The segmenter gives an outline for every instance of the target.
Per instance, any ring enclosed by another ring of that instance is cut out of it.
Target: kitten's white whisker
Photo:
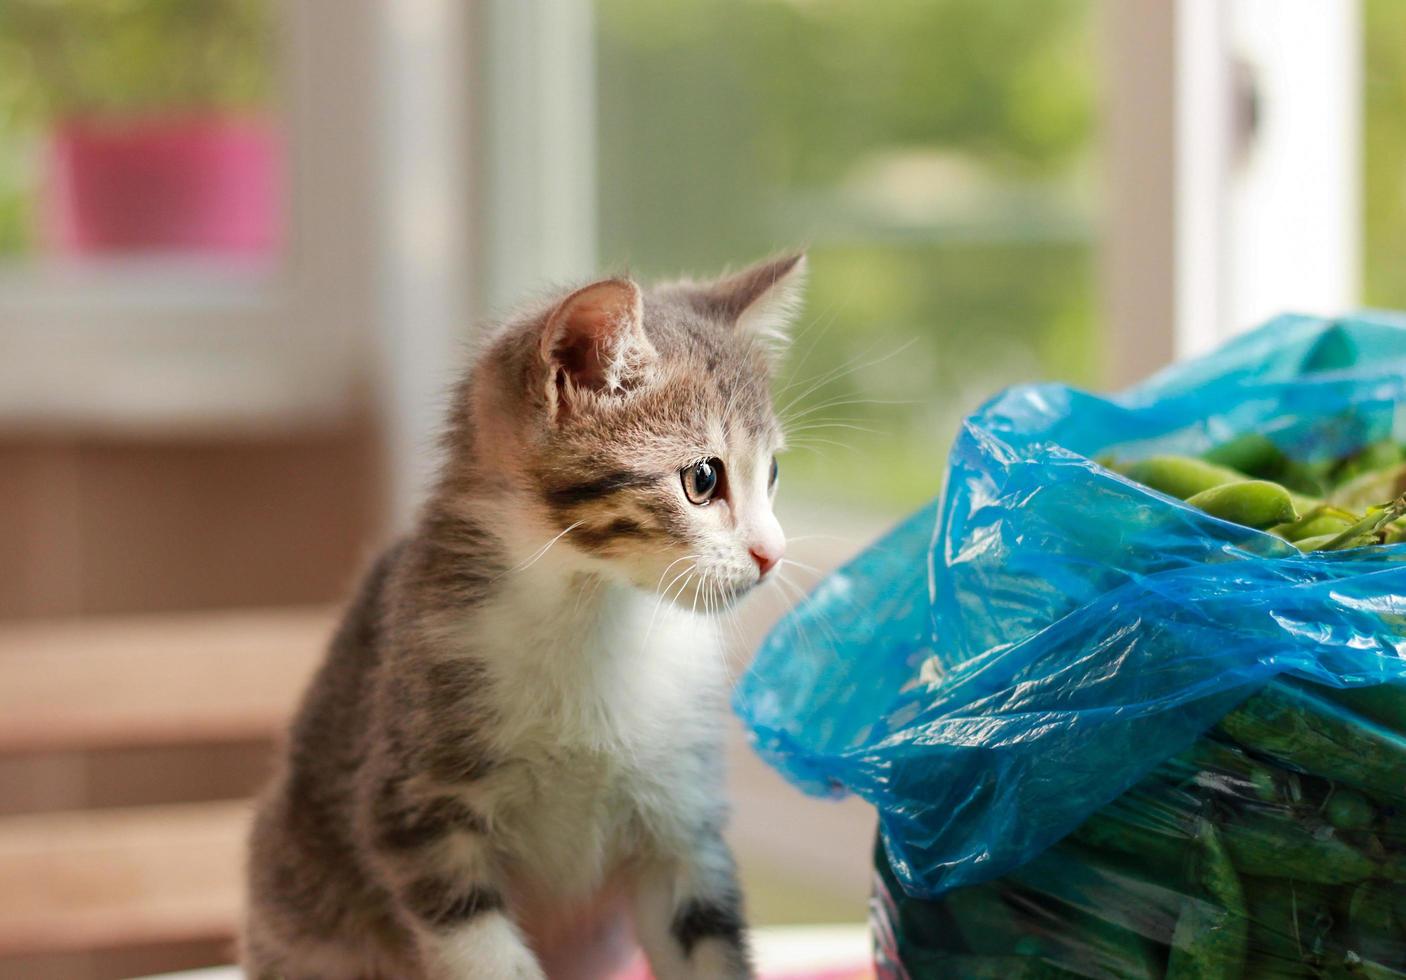
[[[833,645],[839,646],[841,641],[839,636],[828,616],[817,612],[813,619],[825,633],[829,642]],[[782,582],[798,596],[796,604],[805,600],[806,596],[805,591],[787,578],[777,568],[777,576],[778,582]],[[810,639],[806,636],[805,641],[810,644]]]
[[[808,432],[823,429],[843,429],[871,434],[883,437],[891,436],[889,432],[861,425],[844,420],[821,420],[811,422],[806,425],[794,430],[786,430],[788,438],[795,434]]]
[[[495,581],[504,577],[524,571],[541,559],[554,544],[571,531],[585,523],[585,521],[577,521],[570,525],[554,536],[545,544],[523,562],[501,573],[493,580]]]
[[[836,408],[861,405],[896,406],[910,406],[919,404],[918,400],[908,399],[891,400],[887,399],[853,398],[844,396],[815,404],[795,413],[780,417],[785,426],[822,411],[826,411]]]
[[[794,543],[813,540],[823,539],[843,542],[847,544],[860,544],[859,539],[850,537],[823,533],[811,533],[806,535],[792,536],[787,539],[790,543]]]
[[[664,578],[673,567],[683,561],[690,560],[696,560],[702,556],[699,554],[685,555],[675,559],[668,564],[661,573],[656,583],[655,588],[656,593],[659,592],[659,587]]]
[[[721,580],[709,579],[705,576],[704,584],[706,589],[705,612],[711,618],[716,618],[715,602],[720,604],[723,598]],[[728,691],[735,687],[735,679],[731,671],[727,656],[727,644],[724,637],[724,642],[717,644],[717,652]]]
[[[853,450],[855,446],[834,440],[810,436],[797,440],[790,440],[790,447],[818,453],[817,446],[822,444],[846,450]]]
[[[696,615],[698,601],[703,589],[707,584],[709,580],[707,571],[703,570],[700,577],[699,586],[695,589],[693,601],[690,610],[690,616]],[[705,607],[705,615],[706,613],[706,605]]]
[[[821,327],[819,333],[810,338],[806,350],[790,370],[798,374],[808,361],[810,356],[818,346],[819,342],[838,320],[839,304],[834,304],[829,310],[816,316],[812,323],[797,335],[797,341],[817,326]],[[808,379],[798,377],[779,390],[776,395],[780,396],[800,384],[808,383]]]
[[[682,577],[698,569],[696,562],[675,575],[665,587],[662,594],[666,596],[674,584]]]
[[[824,574],[821,570],[814,566],[789,558],[781,558],[779,564],[782,566],[793,566],[812,573],[818,576]]]
[[[862,424],[866,420],[842,415],[840,416],[819,416],[806,419],[801,425],[786,425],[786,431],[804,431],[809,427],[838,422],[856,425]]]
[[[695,560],[702,556],[698,554],[691,554],[678,557],[666,565],[655,584],[656,601],[651,616],[651,627],[668,590],[667,587],[661,590],[660,586],[664,578],[674,566],[684,561]],[[669,582],[672,587],[672,583],[678,579],[674,579]]]
[[[846,362],[819,379],[789,401],[778,411],[778,415],[784,417],[804,399],[824,386],[856,372],[877,366],[901,354],[916,343],[921,338],[914,337],[888,353],[868,361]],[[872,345],[861,357],[873,350]]]
[[[655,627],[660,609],[665,601],[669,601],[669,593],[682,576],[691,576],[698,566],[695,562],[674,577],[663,589],[655,603],[642,645],[642,649],[647,651],[649,642]],[[679,561],[691,558],[697,559],[702,556],[692,555],[676,560],[666,567],[665,572]],[[689,579],[685,577],[678,590],[678,595],[681,596],[688,583]]]

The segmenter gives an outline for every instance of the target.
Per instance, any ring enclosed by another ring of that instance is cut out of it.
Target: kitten
[[[284,765],[260,805],[252,836],[243,958],[253,980],[584,977],[606,975],[637,939],[658,979],[751,977],[739,887],[725,842],[721,726],[726,671],[711,615],[760,583],[781,556],[785,540],[771,509],[782,437],[768,391],[773,357],[803,279],[804,259],[793,255],[711,283],[681,282],[644,291],[627,279],[602,280],[520,315],[492,334],[452,398],[441,476],[411,535],[382,556],[362,584],[295,719]]]

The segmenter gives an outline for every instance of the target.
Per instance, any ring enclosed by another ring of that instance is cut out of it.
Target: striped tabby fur
[[[799,256],[772,261],[712,283],[680,282],[643,291],[629,279],[604,280],[530,308],[492,332],[452,397],[441,476],[412,533],[385,553],[366,576],[296,717],[282,767],[260,803],[251,843],[244,963],[252,980],[603,977],[640,943],[659,979],[751,977],[739,887],[722,833],[726,815],[719,731],[726,675],[711,615],[752,588],[780,556],[783,538],[772,512],[773,458],[782,438],[768,392],[772,360],[804,267]],[[689,500],[688,475],[703,460],[720,461],[715,497],[701,504]]]

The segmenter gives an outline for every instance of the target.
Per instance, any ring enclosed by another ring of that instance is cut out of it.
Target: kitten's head
[[[764,263],[712,282],[683,281],[643,290],[628,278],[606,279],[576,290],[509,326],[480,361],[473,380],[472,429],[476,451],[499,468],[497,503],[518,551],[539,547],[558,534],[549,563],[604,575],[703,609],[728,603],[760,582],[781,558],[785,539],[772,509],[783,435],[770,398],[771,375],[788,316],[799,300],[805,259],[796,254]]]

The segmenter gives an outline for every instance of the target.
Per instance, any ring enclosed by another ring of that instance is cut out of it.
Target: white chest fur
[[[488,804],[496,835],[525,875],[564,899],[586,900],[613,876],[621,865],[657,846],[682,846],[701,815],[717,808],[722,781],[712,746],[719,737],[726,666],[713,622],[626,588],[579,580],[558,590],[543,581],[514,589],[475,618],[471,643],[494,677],[496,715],[502,722],[492,739],[509,763],[493,778]]]

